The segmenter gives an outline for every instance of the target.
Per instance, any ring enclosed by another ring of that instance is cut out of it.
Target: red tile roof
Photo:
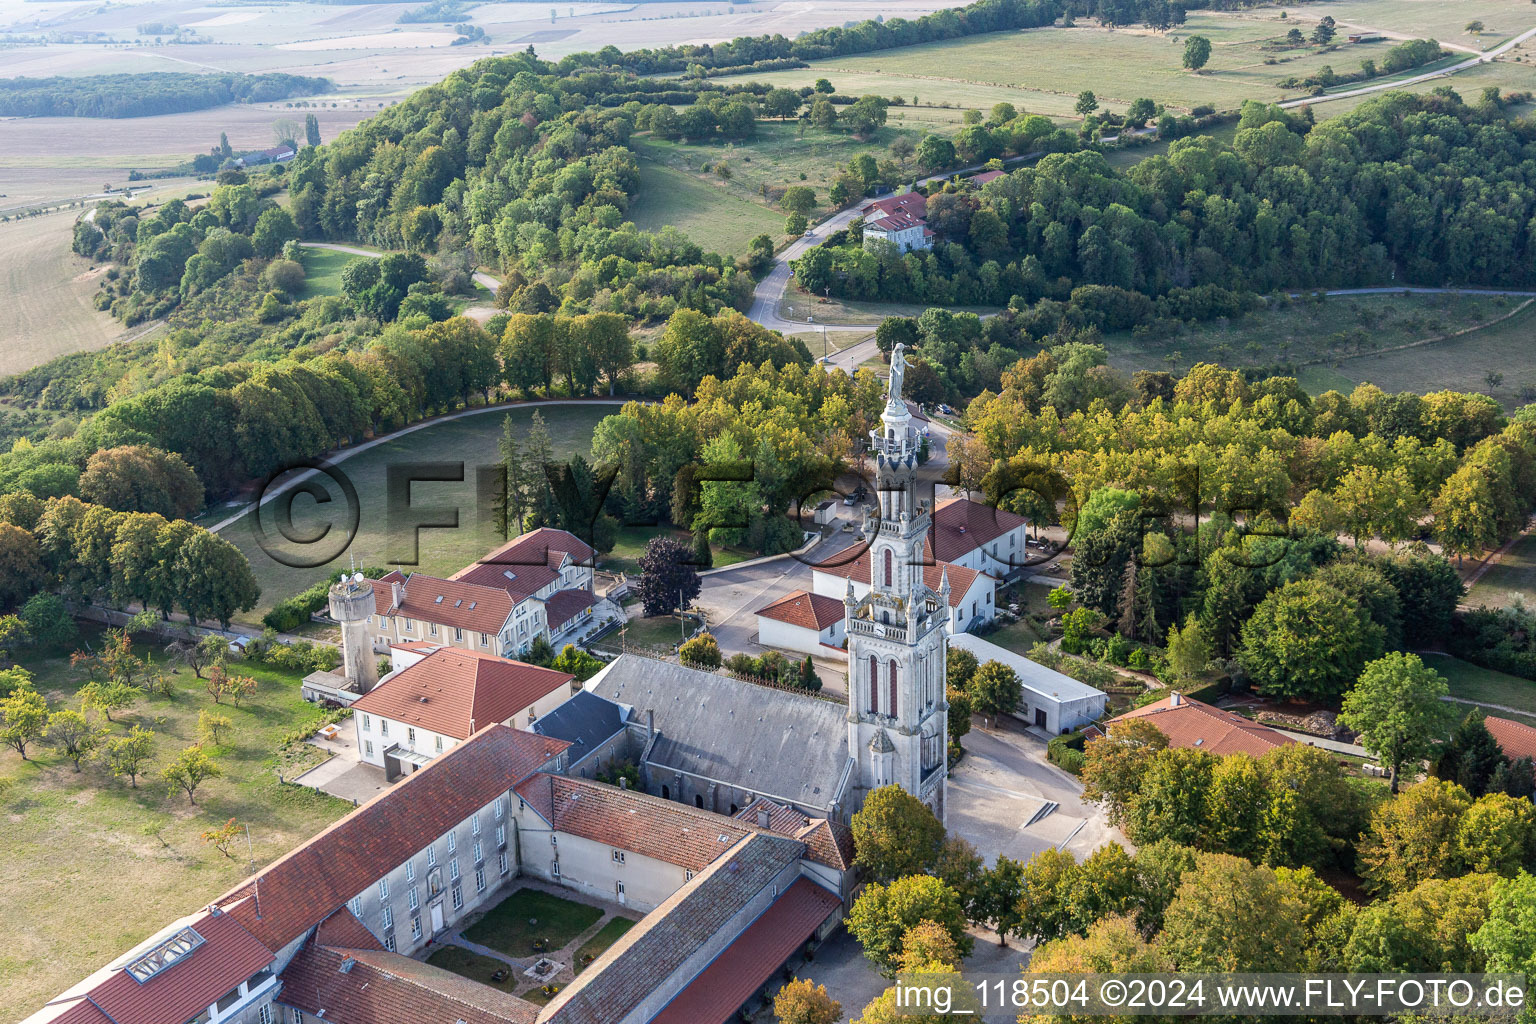
[[[592,608],[595,602],[593,595],[584,589],[572,589],[555,592],[546,602],[546,620],[549,631],[556,631],[568,621]]]
[[[797,590],[757,611],[757,615],[819,632],[843,620],[845,610],[842,602],[832,597],[810,593],[804,590]]]
[[[966,595],[979,577],[987,574],[952,563],[940,562],[924,566],[924,582],[931,590],[938,591],[944,574],[947,569],[950,586],[949,603],[951,607],[960,607]],[[844,564],[835,564],[849,558],[852,549],[833,556],[834,561],[826,564],[812,564],[813,571],[827,573],[862,584],[870,584],[870,559],[867,549]],[[927,557],[927,546],[925,541],[924,557]]]
[[[699,974],[653,1019],[650,1024],[721,1024],[732,1019],[738,1010],[820,926],[841,904],[838,897],[806,878],[800,878],[782,894]]]
[[[389,678],[353,703],[354,712],[365,712],[461,740],[494,723],[505,722],[546,695],[569,686],[572,675],[509,659],[445,646]]]
[[[581,565],[592,565],[596,552],[578,537],[566,531],[545,527],[528,532],[452,575],[451,579],[505,590],[519,600],[532,595],[559,578],[561,568],[568,562]]]
[[[319,924],[313,942],[322,945],[336,947],[364,949],[384,949],[383,945],[349,909],[344,907],[331,915]]]
[[[346,1024],[487,1024],[534,1024],[540,1007],[499,990],[404,956],[380,950],[342,949],[308,943],[282,972],[283,988],[278,1001],[321,1019]]]
[[[546,765],[569,745],[565,742],[496,724],[476,734],[471,741],[458,745],[236,887],[218,901],[221,906],[240,900],[241,921],[269,950],[278,950],[344,906],[347,901],[458,823]]]
[[[272,952],[228,913],[208,913],[188,923],[204,941],[180,959],[140,984],[123,969],[114,970],[87,994],[99,1009],[117,1024],[183,1024],[275,960]],[[136,957],[127,957],[122,960],[124,967]],[[85,1016],[71,1019],[92,1020],[87,1011]]]
[[[909,192],[902,194],[888,197],[871,202],[863,208],[866,220],[900,213],[914,218],[920,222],[926,219],[927,197],[919,193]]]
[[[1016,528],[1027,525],[1028,520],[1014,513],[964,498],[949,498],[938,503],[932,517],[931,537],[936,558],[940,561],[955,561],[973,549],[990,542]],[[1025,552],[1019,550],[1016,555],[1022,560]]]
[[[851,830],[845,825],[825,819],[814,819],[811,823],[795,833],[795,837],[807,845],[807,858],[842,871],[852,870],[855,852]]]
[[[974,184],[979,185],[983,185],[1003,176],[1005,172],[1001,170],[990,170],[978,173],[970,177],[970,181]]]
[[[916,227],[925,226],[924,219],[903,213],[893,213],[871,219],[866,224],[866,230],[896,231]]]
[[[517,794],[556,830],[669,863],[698,872],[741,839],[757,831],[733,819],[668,800],[583,779],[539,773],[516,787]]]
[[[765,797],[758,796],[735,816],[739,821],[762,828],[760,814],[765,811],[769,814],[767,826],[768,830],[787,835],[793,835],[806,827],[810,821],[808,817],[792,807]]]
[[[1486,715],[1484,722],[1485,726],[1499,745],[1506,757],[1517,760],[1522,757],[1536,758],[1536,729],[1514,720]]]
[[[1170,747],[1196,748],[1220,755],[1242,752],[1258,757],[1269,750],[1295,741],[1283,734],[1233,713],[1175,693],[1166,698],[1128,712],[1111,720],[1110,724],[1131,719],[1148,719],[1168,738]]]
[[[405,580],[402,599],[398,605],[393,603],[392,586],[387,578],[375,581],[376,604],[380,614],[405,617],[494,635],[500,632],[510,617],[516,602],[508,592],[500,588],[483,586],[456,580],[445,580],[414,572]]]

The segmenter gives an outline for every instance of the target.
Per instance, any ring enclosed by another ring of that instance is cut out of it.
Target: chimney
[[[760,809],[757,816],[759,828],[767,829],[770,827],[770,812],[766,809]]]
[[[620,776],[619,781],[619,785],[621,789],[628,790],[629,786],[628,780],[626,777]]]
[[[1180,693],[1174,690],[1169,699],[1169,706],[1173,707],[1182,706],[1182,698]]]
[[[399,581],[394,581],[391,583],[392,595],[392,608],[397,608],[403,603],[405,591],[403,583]]]
[[[646,735],[648,742],[654,735],[654,710],[649,708],[645,710],[646,728]]]

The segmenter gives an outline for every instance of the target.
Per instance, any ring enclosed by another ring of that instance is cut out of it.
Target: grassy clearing
[[[1175,335],[1155,338],[1124,332],[1105,336],[1112,364],[1130,373],[1139,369],[1169,369],[1181,373],[1199,361],[1219,362],[1234,367],[1274,365],[1283,362],[1302,364],[1324,359],[1337,378],[1312,373],[1312,381],[1355,382],[1370,379],[1388,390],[1436,390],[1457,385],[1445,376],[1446,366],[1419,375],[1413,372],[1446,346],[1479,347],[1501,327],[1489,327],[1459,339],[1397,352],[1380,351],[1487,324],[1513,311],[1522,300],[1495,296],[1417,295],[1336,296],[1320,300],[1297,300],[1277,309],[1261,309],[1243,317],[1187,327]],[[1482,376],[1488,367],[1478,360],[1475,388],[1465,365],[1453,372],[1468,388],[1484,390]],[[1401,374],[1391,387],[1384,374]],[[1524,322],[1525,313],[1509,324]]]
[[[170,797],[157,771],[183,748],[198,741],[198,712],[214,705],[190,670],[175,671],[175,697],[143,697],[134,708],[114,714],[113,735],[137,724],[156,733],[157,751],[149,777],[141,777],[137,789],[90,764],[79,774],[51,748],[34,747],[27,762],[9,748],[0,753],[0,907],[9,938],[0,954],[0,1006],[33,1008],[170,921],[192,912],[245,876],[249,865],[243,838],[228,858],[201,841],[201,833],[232,818],[249,826],[254,860],[264,864],[306,839],[351,809],[350,804],[278,780],[278,770],[291,779],[300,766],[277,751],[281,737],[319,723],[324,711],[299,698],[299,675],[241,663],[238,671],[256,677],[261,685],[253,700],[236,709],[227,702],[215,710],[233,721],[223,745],[213,750],[226,775],[199,788],[195,807],[181,793]],[[68,650],[25,650],[21,660],[54,710],[77,706],[76,693],[88,679],[68,664]],[[99,648],[99,633],[86,631],[81,642]]]
[[[1424,655],[1425,663],[1447,679],[1451,696],[1473,701],[1483,705],[1490,714],[1507,715],[1489,705],[1500,705],[1536,715],[1536,682],[1474,665],[1447,655]],[[1470,708],[1462,704],[1458,709],[1463,713]]]
[[[579,974],[586,965],[585,958],[589,956],[594,960],[632,928],[637,922],[627,918],[615,916],[609,919],[598,932],[584,943],[576,950],[572,966],[574,972]]]
[[[258,607],[248,618],[256,619],[276,602],[299,591],[355,557],[359,565],[399,565],[405,570],[447,575],[485,554],[500,542],[489,507],[481,508],[475,493],[475,467],[497,463],[504,418],[510,416],[525,436],[533,409],[491,410],[428,426],[366,451],[338,466],[356,489],[360,511],[358,531],[350,546],[321,567],[294,568],[280,562],[259,544],[251,515],[246,515],[220,532],[247,555],[262,591]],[[452,469],[464,465],[464,482],[422,482],[412,487],[412,516],[420,509],[459,510],[459,528],[421,529],[415,563],[410,561],[412,529],[402,522],[391,528],[386,496],[388,466],[419,464]],[[595,423],[617,408],[609,406],[551,406],[540,409],[558,459],[589,451]],[[335,481],[321,481],[336,498],[323,506],[304,496],[294,501],[293,528],[310,535],[329,525],[338,540],[347,528],[346,504]],[[282,540],[275,519],[278,501],[261,510],[261,524],[271,542],[268,548],[279,557],[291,559],[309,550]],[[233,510],[222,507],[203,519],[203,526],[230,514]],[[340,544],[322,544],[319,549],[328,554]]]
[[[341,273],[349,262],[360,257],[353,254],[331,250],[305,247],[302,251],[305,280],[299,299],[308,299],[320,296],[341,294]]]
[[[1518,540],[1495,564],[1491,566],[1470,590],[1465,601],[1469,606],[1506,607],[1517,597],[1536,607],[1536,535],[1528,534]]]
[[[536,889],[520,889],[508,896],[462,933],[466,938],[514,957],[526,957],[540,951],[534,948],[535,940],[544,940],[547,950],[557,950],[568,944],[603,917],[602,909],[571,901]]]
[[[496,959],[450,944],[438,948],[426,961],[430,965],[448,971],[472,981],[497,989],[510,995],[520,980],[520,974]],[[493,979],[498,971],[506,971],[505,979],[499,982]]]
[[[642,157],[640,161],[640,188],[626,215],[641,229],[654,231],[669,225],[678,228],[706,250],[732,256],[744,253],[753,237],[766,233],[778,241],[782,240],[784,219],[774,211],[739,196],[716,176],[688,173]]]

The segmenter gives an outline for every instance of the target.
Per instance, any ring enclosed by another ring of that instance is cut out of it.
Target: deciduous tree
[[[936,863],[945,837],[944,827],[927,806],[899,786],[892,785],[878,788],[868,796],[860,810],[852,816],[850,824],[855,846],[855,862],[874,879],[887,882],[903,876],[929,871]]]

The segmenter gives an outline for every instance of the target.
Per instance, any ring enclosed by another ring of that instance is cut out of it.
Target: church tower
[[[863,532],[872,590],[861,600],[855,599],[850,581],[845,599],[845,620],[849,657],[849,703],[847,715],[850,754],[857,759],[858,804],[870,790],[895,783],[919,798],[943,821],[947,770],[946,633],[949,582],[945,573],[936,591],[925,583],[924,547],[931,520],[928,504],[917,500],[917,436],[901,391],[906,362],[901,344],[892,353],[889,395],[878,429],[870,432],[870,447],[876,463],[878,514],[866,513]]]

